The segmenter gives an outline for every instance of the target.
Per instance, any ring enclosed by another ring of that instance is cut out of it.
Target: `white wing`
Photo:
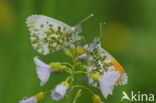
[[[64,47],[65,46],[69,45],[71,43],[76,41],[80,39],[80,37],[79,36],[75,37],[73,37],[74,32],[73,28],[68,25],[67,25],[64,23],[55,19],[46,16],[40,15],[33,15],[29,17],[28,17],[26,21],[26,23],[30,32],[31,32],[31,36],[32,46],[40,53],[44,55],[45,55],[60,49]]]

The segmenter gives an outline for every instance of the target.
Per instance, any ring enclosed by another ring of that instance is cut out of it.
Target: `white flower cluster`
[[[36,65],[36,70],[38,77],[40,80],[40,85],[42,86],[46,84],[49,79],[49,78],[53,71],[55,71],[55,69],[56,65],[58,69],[59,68],[58,70],[62,70],[62,67],[65,68],[65,66],[60,67],[60,64],[59,63],[55,63],[49,64],[49,65],[45,63],[39,59],[37,58],[39,57],[34,57],[34,61]],[[51,91],[51,95],[52,99],[57,100],[59,100],[63,98],[66,93],[66,90],[67,92],[69,86],[67,82],[63,82],[59,84],[58,84],[55,89]],[[25,98],[18,103],[37,103],[37,101],[38,101],[44,97],[45,95],[43,92],[42,94],[40,93],[35,96],[29,97],[30,98]]]

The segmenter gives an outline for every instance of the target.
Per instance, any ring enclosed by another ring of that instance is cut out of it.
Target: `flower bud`
[[[100,97],[101,96],[95,95],[91,98],[93,99],[93,103],[103,103]]]
[[[36,93],[35,97],[37,100],[41,100],[47,95],[43,92],[41,92],[37,94]]]
[[[88,69],[87,68],[87,66],[85,65],[81,65],[81,69],[84,70]]]
[[[69,49],[64,49],[65,56],[66,55],[70,57],[73,57],[73,55]]]
[[[62,65],[59,63],[50,63],[51,71],[54,72],[60,72],[64,71],[67,67],[63,65]]]
[[[65,95],[68,89],[69,85],[67,82],[63,82],[56,86],[57,87],[53,90],[55,91],[52,91],[51,96],[54,100],[58,100],[62,99]]]
[[[98,81],[100,78],[100,74],[96,73],[92,74],[91,75],[91,76],[94,81]]]
[[[80,60],[83,60],[84,61],[88,59],[88,55],[87,54],[83,54],[79,56]]]

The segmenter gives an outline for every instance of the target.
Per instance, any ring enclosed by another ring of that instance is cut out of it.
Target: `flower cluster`
[[[35,47],[41,46],[36,50],[38,51],[44,55],[52,52],[57,51],[60,49],[63,49],[65,55],[71,58],[71,62],[56,62],[46,63],[42,61],[38,56],[34,57],[34,62],[36,66],[36,69],[37,75],[40,81],[40,86],[44,87],[48,81],[50,77],[56,74],[56,72],[65,73],[69,74],[66,79],[58,84],[53,88],[52,89],[45,92],[40,92],[35,95],[28,98],[26,98],[22,99],[19,103],[36,103],[41,100],[45,98],[49,94],[53,100],[57,101],[62,99],[65,98],[67,99],[67,103],[76,103],[78,99],[82,94],[81,92],[86,89],[90,94],[92,98],[93,103],[104,103],[103,98],[99,95],[93,92],[88,86],[78,84],[80,83],[78,83],[73,82],[78,78],[75,78],[75,75],[80,74],[79,76],[84,76],[88,79],[85,79],[90,86],[93,86],[99,89],[104,98],[106,98],[111,94],[113,94],[113,90],[115,86],[121,85],[125,85],[127,82],[128,77],[121,65],[101,46],[100,38],[95,38],[92,43],[89,43],[83,46],[79,45],[74,42],[79,39],[80,39],[77,33],[73,33],[72,29],[69,34],[68,36],[62,29],[60,29],[69,26],[57,21],[57,23],[51,20],[50,21],[48,17],[41,16],[33,16],[28,18],[27,23],[31,32],[33,33],[31,37],[33,43],[34,48],[36,44],[37,46]],[[49,20],[47,21],[45,22],[50,22],[48,26],[46,25],[42,25],[45,21],[43,20]],[[72,95],[74,90],[77,90],[75,96]],[[53,31],[56,25],[56,27],[62,26],[58,29]],[[52,28],[49,28],[51,23],[52,24],[53,24]],[[50,29],[52,33],[47,33]],[[65,39],[64,35],[66,35],[68,39]],[[53,46],[50,50],[49,45]],[[51,41],[46,41],[45,39],[49,40]],[[40,21],[35,21],[35,20],[39,20]],[[60,38],[58,37],[63,36]],[[35,39],[33,38],[32,37],[35,37]],[[36,19],[39,18],[40,17],[40,19]],[[43,28],[45,29],[40,29]]]

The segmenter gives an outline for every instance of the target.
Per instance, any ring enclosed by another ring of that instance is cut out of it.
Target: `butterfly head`
[[[77,25],[73,27],[72,26],[72,31],[76,33],[78,33],[82,31],[83,29],[81,25]]]

